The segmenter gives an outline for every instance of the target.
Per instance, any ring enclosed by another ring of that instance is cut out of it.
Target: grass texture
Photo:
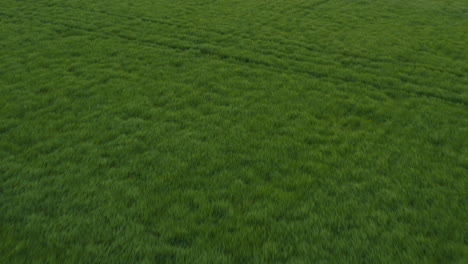
[[[0,263],[455,263],[468,263],[468,2],[464,0],[286,0],[21,0],[0,0]]]

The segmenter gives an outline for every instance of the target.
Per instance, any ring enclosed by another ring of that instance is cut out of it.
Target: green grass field
[[[468,0],[135,0],[0,0],[0,263],[376,263],[468,263]]]

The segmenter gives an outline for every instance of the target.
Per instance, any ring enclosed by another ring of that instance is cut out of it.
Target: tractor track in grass
[[[400,61],[389,58],[376,58],[354,53],[348,51],[336,52],[331,52],[325,49],[323,45],[315,47],[310,46],[311,43],[289,40],[286,43],[283,39],[273,38],[255,38],[260,42],[267,42],[282,47],[293,47],[305,50],[314,54],[310,57],[317,57],[324,54],[329,55],[355,59],[354,64],[365,69],[372,74],[374,73],[375,67],[369,66],[368,63],[385,64],[393,65],[402,63]],[[55,5],[47,6],[47,8],[56,7],[84,12],[88,12],[94,15],[97,14],[103,14],[111,17],[122,18],[135,21],[141,20],[142,21],[155,24],[171,26],[180,29],[188,28],[188,25],[181,24],[180,21],[176,23],[163,20],[145,17],[137,17],[113,13],[108,11],[91,9],[87,8],[61,5]],[[447,73],[465,82],[464,84],[468,85],[468,80],[465,81],[465,75],[461,73],[424,64],[409,62],[404,62],[404,65],[423,69],[433,73]],[[231,34],[225,31],[197,27],[196,30],[204,32],[208,34],[215,34],[221,36],[230,36],[241,40],[254,41],[254,39],[237,35]],[[313,63],[316,61],[310,61],[295,57],[293,58],[289,55],[284,54],[276,57],[283,58],[300,62],[309,62]],[[406,76],[407,82],[411,82],[416,85],[431,85],[427,83],[418,83],[410,79],[412,77],[408,73],[403,72]],[[279,35],[284,35],[282,31],[275,29],[275,33]],[[196,35],[186,33],[185,37],[196,37]],[[263,53],[263,54],[276,56],[272,53]],[[365,62],[360,62],[359,60],[363,60]],[[327,2],[330,0],[322,1],[323,2]],[[332,65],[339,65],[337,64],[329,64]]]
[[[94,34],[109,37],[117,37],[149,46],[162,46],[173,49],[185,51],[190,50],[198,50],[201,54],[216,57],[222,60],[232,60],[242,64],[248,63],[266,68],[283,73],[285,72],[305,74],[314,78],[326,80],[329,82],[337,84],[351,82],[364,84],[375,89],[382,91],[387,90],[400,91],[418,96],[423,96],[435,98],[454,103],[468,105],[468,102],[460,98],[437,94],[431,92],[412,89],[410,90],[398,88],[395,88],[401,80],[393,77],[391,78],[387,77],[391,83],[385,85],[389,87],[380,86],[373,82],[358,77],[346,76],[339,76],[336,74],[330,75],[329,70],[315,71],[306,70],[295,67],[289,67],[292,65],[286,65],[282,66],[249,57],[230,54],[195,46],[191,46],[192,42],[187,45],[174,45],[170,38],[165,42],[153,40],[146,40],[140,39],[136,36],[130,36],[122,34],[103,32],[97,30],[69,24],[40,19],[35,18],[42,23],[56,25],[84,31]],[[421,85],[413,83],[411,85],[419,86]],[[380,76],[374,73],[375,77],[380,77]],[[70,21],[70,18],[65,18],[65,20]],[[79,24],[83,21],[78,20]],[[404,82],[411,84],[411,83],[407,81]],[[313,67],[317,65],[309,65]],[[286,59],[280,57],[279,59]],[[8,14],[2,13],[4,15]]]
[[[339,72],[339,75],[345,74],[345,76],[330,76],[329,72],[335,72],[340,69],[340,64],[334,64],[317,60],[312,61],[303,59],[292,58],[284,54],[273,52],[264,52],[252,51],[256,56],[257,54],[269,56],[280,61],[280,63],[284,62],[308,64],[309,65],[301,65],[304,67],[308,67],[317,68],[317,66],[322,68],[315,71],[310,71],[299,69],[295,69],[296,71],[300,71],[316,77],[330,77],[340,79],[346,81],[351,81],[364,83],[376,87],[380,85],[381,80],[378,80],[379,84],[354,77],[357,74],[364,74],[371,76],[381,77],[380,72],[370,71],[371,68],[362,63],[353,64],[363,68],[355,70],[355,69],[347,67],[343,73],[343,71]],[[426,83],[414,82],[412,78],[406,74],[403,73],[401,77],[386,76],[385,79],[394,79],[393,83],[401,81],[417,86],[431,87],[439,90],[442,87],[430,85]],[[193,42],[188,44],[190,46],[194,46],[193,34],[182,36],[179,35],[175,36],[172,35],[168,38],[175,38],[179,40]],[[237,56],[237,60],[244,61],[261,61],[255,59]],[[74,19],[67,16],[61,19],[68,21]],[[434,94],[436,97],[443,98],[448,98],[447,96]],[[137,20],[138,18],[123,16],[130,20]],[[449,91],[447,89],[443,89],[438,93],[447,92]],[[98,13],[109,15],[107,12],[96,12]],[[83,12],[89,12],[93,14],[97,13],[86,10]],[[202,52],[206,53],[206,49],[202,47]],[[163,23],[174,26],[176,24],[168,23]],[[433,94],[426,91],[422,92],[426,94]],[[77,23],[83,23],[83,21],[77,20]],[[284,65],[284,67],[289,67],[292,65]],[[233,55],[226,55],[231,57],[236,57]],[[322,67],[334,67],[328,69]],[[181,26],[175,26],[179,28],[184,28]],[[321,69],[322,73],[316,71]],[[220,44],[218,43],[214,43],[215,46]],[[71,8],[74,10],[84,10]],[[200,41],[198,38],[194,41]],[[270,67],[273,65],[269,62]],[[222,57],[227,57],[224,54]],[[350,57],[354,58],[351,54]]]

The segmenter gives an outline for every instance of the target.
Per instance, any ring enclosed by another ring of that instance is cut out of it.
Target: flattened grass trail
[[[396,263],[468,263],[468,1],[464,0],[327,0],[137,0],[133,1],[115,0],[0,0],[0,263]]]

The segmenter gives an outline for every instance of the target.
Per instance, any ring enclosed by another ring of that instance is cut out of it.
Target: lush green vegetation
[[[290,0],[98,0],[0,0],[0,263],[455,263],[468,263],[468,1],[464,0],[332,0],[328,1]]]

